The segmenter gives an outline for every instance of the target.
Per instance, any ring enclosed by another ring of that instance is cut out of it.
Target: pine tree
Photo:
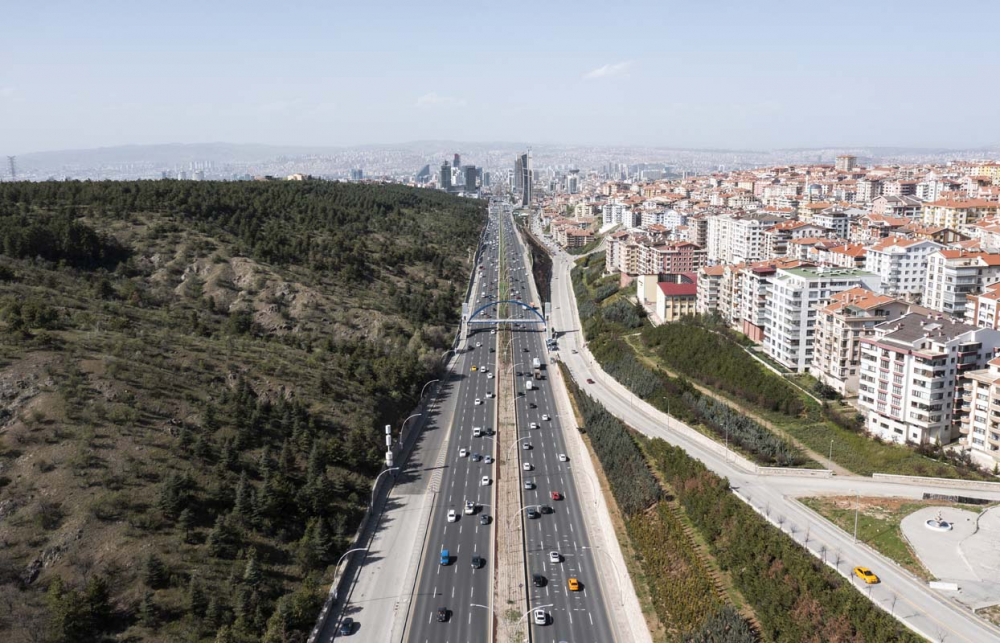
[[[146,590],[140,603],[139,610],[139,618],[142,625],[148,628],[154,628],[158,620],[158,612],[154,600],[154,595],[152,591]]]
[[[190,542],[195,526],[194,521],[194,517],[190,509],[186,508],[181,511],[177,521],[177,526],[183,538],[184,542]]]
[[[325,471],[325,463],[320,449],[318,444],[314,444],[310,453],[307,465],[307,484],[312,485]]]
[[[223,625],[218,631],[215,639],[215,643],[238,643],[229,625]]]
[[[251,552],[244,571],[243,578],[243,582],[251,588],[255,589],[259,587],[263,579],[263,574],[260,565],[257,560],[256,550],[251,550]]]
[[[113,610],[110,597],[110,590],[106,579],[99,575],[91,578],[85,589],[84,600],[89,617],[91,632],[98,633],[106,631],[110,625],[113,617]]]
[[[295,460],[291,445],[288,439],[284,439],[279,459],[279,466],[281,471],[284,475],[289,476],[293,474],[295,469]]]
[[[191,614],[198,617],[204,616],[206,612],[208,602],[200,581],[197,576],[192,576],[189,584],[188,593],[188,609]]]
[[[251,490],[245,469],[241,474],[236,490],[236,494],[233,513],[239,520],[244,521],[248,520],[251,516],[252,510],[252,505]]]
[[[151,552],[144,561],[143,574],[143,581],[147,587],[155,589],[163,587],[166,585],[168,578],[168,573],[166,568],[162,561],[156,554]]]
[[[333,549],[333,538],[326,526],[322,517],[315,519],[315,527],[310,545],[314,552],[315,558],[320,565],[328,563],[330,554]]]

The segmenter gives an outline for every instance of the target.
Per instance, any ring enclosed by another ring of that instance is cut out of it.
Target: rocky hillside
[[[304,641],[336,561],[357,526],[382,455],[381,425],[399,424],[451,343],[469,269],[468,261],[486,217],[481,203],[403,187],[282,182],[161,182],[0,184],[0,548],[0,641]]]

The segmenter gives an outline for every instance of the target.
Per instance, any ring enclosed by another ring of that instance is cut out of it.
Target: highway
[[[487,398],[487,393],[496,393],[496,381],[493,377],[497,336],[486,327],[469,333],[458,363],[457,374],[456,411],[437,468],[440,478],[426,535],[405,640],[422,643],[488,641],[492,597],[492,528],[492,489],[494,464],[486,464],[485,457],[495,458],[493,439],[488,436],[473,438],[473,427],[492,431],[496,398]],[[498,219],[492,212],[485,236],[487,247],[482,254],[484,269],[476,279],[470,305],[492,300],[496,293],[497,237]],[[477,509],[473,515],[464,514],[466,501],[472,501]],[[485,562],[481,568],[472,568],[473,555],[481,556]],[[441,550],[449,551],[448,565],[441,565]],[[439,622],[437,613],[440,608],[446,609],[446,622]],[[455,511],[455,522],[449,522],[449,511]],[[481,484],[484,476],[489,478],[490,484]],[[482,524],[482,516],[487,516],[488,524]],[[474,462],[476,455],[483,459]]]
[[[518,384],[516,388],[516,404],[519,432],[516,450],[520,452],[522,463],[531,464],[531,471],[521,471],[524,508],[550,506],[552,513],[537,512],[537,517],[526,520],[526,549],[529,579],[539,574],[545,582],[541,587],[530,586],[530,607],[546,605],[547,625],[532,624],[532,641],[537,642],[559,641],[604,643],[615,640],[605,603],[606,593],[596,569],[593,550],[582,519],[582,508],[571,469],[573,461],[561,462],[559,456],[567,452],[563,434],[563,419],[558,414],[547,371],[552,366],[545,347],[545,333],[540,327],[526,325],[512,334],[512,345]],[[530,270],[524,263],[524,255],[520,240],[507,220],[509,260],[517,294],[523,298],[531,297]],[[538,357],[545,367],[541,382],[532,377],[532,361]],[[576,578],[581,585],[579,591],[569,591],[567,584],[569,578]],[[534,317],[530,312],[514,309],[511,316]],[[558,552],[560,562],[549,561],[550,552]],[[528,391],[524,383],[529,379],[538,387]],[[553,491],[561,495],[561,500],[552,500]],[[524,489],[524,482],[530,482],[533,489]],[[538,428],[530,429],[533,422]]]
[[[824,479],[773,477],[753,474],[733,465],[720,449],[711,449],[692,438],[693,430],[633,396],[621,385],[603,371],[590,354],[581,331],[570,275],[575,257],[553,250],[553,327],[559,336],[561,357],[578,383],[612,413],[642,433],[680,446],[716,473],[727,478],[738,495],[797,541],[843,573],[874,602],[917,632],[931,640],[986,643],[1000,640],[1000,629],[984,621],[865,545],[855,542],[851,536],[797,502],[794,498],[814,493],[854,495],[855,491],[872,496],[919,497],[922,492],[949,493],[947,489],[916,484],[895,484],[854,476]],[[865,586],[849,572],[858,565],[872,568],[881,578],[881,584]],[[1000,497],[996,492],[963,489],[957,486],[951,493],[992,498]]]

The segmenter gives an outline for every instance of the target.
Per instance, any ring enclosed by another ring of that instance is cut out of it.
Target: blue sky
[[[973,0],[952,4],[914,0],[779,1],[521,2],[300,1],[295,3],[215,0],[28,2],[6,1],[0,15],[0,154],[126,144],[215,141],[308,145],[349,145],[430,139],[752,148],[868,145],[970,147],[1000,143],[1000,39],[996,34],[1000,2]]]

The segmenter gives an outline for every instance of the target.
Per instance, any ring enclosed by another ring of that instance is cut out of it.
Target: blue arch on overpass
[[[545,325],[545,320],[541,313],[536,309],[518,300],[503,300],[486,303],[470,315],[466,321],[466,323],[471,323],[475,317],[488,308],[498,306],[499,304],[506,303],[517,305],[531,312],[538,317],[538,322],[526,320],[525,321],[529,323],[540,323]]]

